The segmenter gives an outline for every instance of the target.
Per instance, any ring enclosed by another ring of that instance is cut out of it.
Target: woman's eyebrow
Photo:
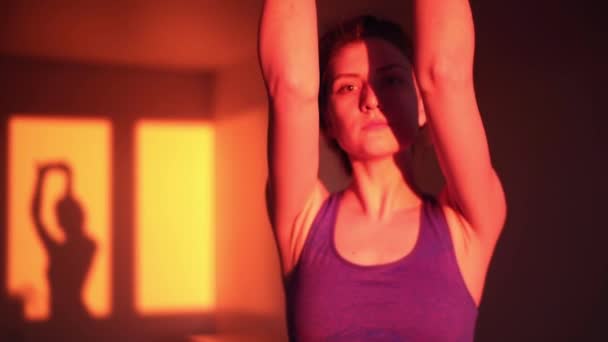
[[[389,64],[381,66],[375,69],[376,72],[381,72],[390,70],[395,69],[401,69],[407,71],[409,71],[410,70],[408,66],[403,64],[391,63],[393,64]]]
[[[409,71],[410,70],[409,66],[405,64],[395,63],[390,63],[392,64],[387,64],[379,67],[375,69],[375,72],[381,72],[388,71],[394,69],[400,69],[405,71]],[[348,73],[340,73],[336,74],[331,77],[330,84],[332,84],[336,81],[341,78],[347,78],[351,77],[355,78],[360,77],[362,76],[358,73],[350,73],[346,72]]]
[[[333,77],[331,79],[331,83],[333,83],[337,80],[341,78],[358,77],[360,77],[360,74],[356,73],[338,73],[340,74],[333,75]]]

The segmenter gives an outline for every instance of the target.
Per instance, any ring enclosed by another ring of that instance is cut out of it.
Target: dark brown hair
[[[342,47],[350,43],[368,38],[377,38],[382,39],[392,44],[399,49],[408,60],[412,63],[412,51],[413,49],[411,40],[408,36],[398,24],[372,16],[364,15],[343,22],[325,33],[319,41],[319,64],[320,72],[319,109],[320,117],[319,119],[321,131],[327,136],[327,132],[329,125],[329,118],[326,112],[329,87],[329,79],[327,73],[329,62],[335,53]],[[330,139],[330,147],[338,152],[342,160],[345,170],[350,174],[352,170],[348,156],[340,147],[335,139]]]

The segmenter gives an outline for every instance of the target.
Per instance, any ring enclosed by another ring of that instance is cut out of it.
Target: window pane
[[[215,298],[215,274],[214,159],[214,131],[212,126],[204,123],[174,123],[142,121],[136,127],[136,247],[136,275],[135,280],[136,308],[139,313],[178,313],[209,310],[213,307]]]

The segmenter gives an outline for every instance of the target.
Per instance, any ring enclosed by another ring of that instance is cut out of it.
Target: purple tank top
[[[348,261],[338,254],[334,242],[334,227],[341,192],[330,196],[322,206],[313,223],[297,264],[286,283],[289,332],[292,341],[473,341],[477,310],[475,303],[467,289],[457,263],[449,230],[441,209],[432,199],[426,199],[421,209],[420,229],[417,242],[411,252],[399,260],[385,264],[368,266],[357,265]]]

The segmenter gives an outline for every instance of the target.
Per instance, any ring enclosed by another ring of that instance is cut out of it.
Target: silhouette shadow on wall
[[[208,313],[160,313],[149,315],[125,311],[115,307],[109,317],[97,317],[90,312],[84,299],[84,286],[91,272],[94,259],[99,252],[101,241],[95,241],[87,231],[86,220],[87,212],[79,198],[75,196],[73,167],[64,162],[48,162],[36,166],[37,170],[30,206],[31,226],[27,229],[34,229],[48,260],[44,274],[48,286],[49,314],[48,319],[41,321],[31,321],[25,318],[23,307],[23,298],[13,298],[10,303],[2,303],[1,312],[10,312],[14,317],[0,332],[0,342],[5,336],[11,341],[40,341],[44,340],[73,341],[125,341],[182,342],[188,340],[190,334],[214,332]],[[61,190],[60,198],[53,205],[53,215],[56,216],[59,230],[63,233],[64,239],[58,240],[50,230],[50,223],[43,220],[43,208],[47,206],[45,194],[49,190],[48,177],[57,173],[65,179],[65,188]]]
[[[90,321],[90,316],[82,300],[82,290],[95,253],[96,243],[87,235],[83,226],[85,215],[81,205],[74,197],[72,187],[72,172],[70,167],[62,162],[39,165],[31,209],[31,214],[36,232],[46,252],[49,261],[49,265],[46,273],[50,296],[50,322],[66,321],[74,322]],[[62,172],[66,180],[66,187],[64,195],[55,205],[55,212],[59,226],[66,238],[63,242],[57,241],[50,236],[47,228],[41,217],[41,209],[45,177],[53,170]]]

